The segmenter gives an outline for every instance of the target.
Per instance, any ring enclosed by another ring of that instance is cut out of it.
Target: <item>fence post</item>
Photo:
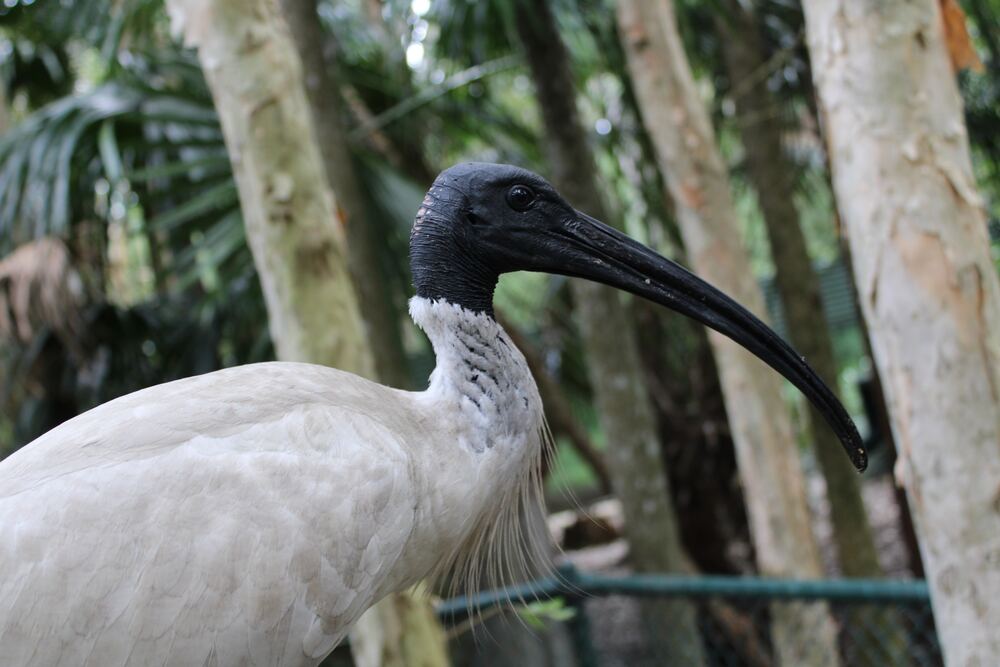
[[[557,571],[561,592],[566,602],[574,613],[568,624],[579,667],[598,667],[597,655],[592,643],[589,619],[587,615],[585,602],[586,594],[579,586],[580,580],[578,572],[572,563],[567,562],[558,566]]]

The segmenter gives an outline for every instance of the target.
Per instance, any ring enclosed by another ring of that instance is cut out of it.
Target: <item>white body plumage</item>
[[[295,363],[269,363],[234,368],[149,388],[102,405],[53,430],[0,463],[0,665],[315,665],[335,647],[362,613],[380,598],[453,564],[478,581],[482,562],[508,568],[524,550],[517,544],[517,512],[536,497],[544,427],[540,397],[522,356],[493,318],[445,302],[414,298],[410,314],[430,337],[438,360],[428,390],[416,393],[391,389],[331,368]]]

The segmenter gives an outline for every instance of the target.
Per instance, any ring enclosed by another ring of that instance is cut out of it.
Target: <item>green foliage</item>
[[[574,608],[567,605],[564,599],[560,597],[555,597],[550,599],[534,601],[518,608],[518,614],[523,621],[536,630],[544,630],[549,622],[565,622],[574,618],[577,612]]]
[[[561,439],[557,443],[554,459],[554,463],[545,481],[545,487],[547,498],[562,498],[579,491],[585,490],[589,491],[597,488],[598,480],[591,467],[569,443]],[[578,504],[577,500],[570,496],[569,501],[574,505]]]
[[[175,197],[174,185],[189,189],[195,183],[204,188],[207,177],[228,178],[227,160],[213,110],[196,99],[153,90],[129,81],[107,83],[85,94],[67,97],[45,106],[16,127],[0,141],[0,249],[8,253],[12,247],[46,235],[67,235],[73,223],[96,215],[94,195],[96,183],[101,177],[116,183],[136,171],[154,200],[168,191]],[[199,211],[191,209],[182,215],[174,214],[170,220],[172,226],[192,220]],[[192,162],[214,159],[214,164],[181,171],[180,166]],[[227,198],[230,208],[235,204],[235,196]],[[227,203],[217,196],[214,203],[221,205]]]
[[[515,0],[435,0],[429,16],[439,27],[439,36],[436,48],[439,55],[465,67],[508,55],[516,50],[517,41],[515,17]]]
[[[121,3],[90,0],[71,4],[41,0],[33,6],[20,5],[0,16],[3,35],[16,31],[18,48],[66,56],[61,73],[77,91],[32,109],[43,97],[30,88],[23,90],[31,112],[0,140],[0,257],[23,244],[51,235],[66,238],[74,255],[100,262],[80,266],[92,288],[83,314],[85,336],[69,346],[50,327],[41,327],[30,341],[9,341],[0,397],[14,444],[22,443],[69,416],[128,391],[171,379],[270,356],[263,303],[243,234],[236,193],[216,116],[197,61],[171,44],[157,49],[155,37],[163,23],[160,2]],[[21,61],[5,62],[14,93],[23,70]],[[127,50],[122,44],[141,38],[149,43],[149,51]],[[150,292],[137,287],[150,274],[157,290]],[[126,254],[112,260],[115,243]]]

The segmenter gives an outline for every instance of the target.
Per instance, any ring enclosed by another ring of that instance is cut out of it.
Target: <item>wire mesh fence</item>
[[[783,667],[805,665],[881,667],[898,665],[928,667],[943,665],[926,584],[919,581],[841,580],[803,581],[724,577],[686,577],[663,575],[604,576],[579,572],[570,566],[561,568],[557,576],[544,578],[523,586],[480,594],[475,599],[458,598],[442,603],[438,611],[447,625],[463,622],[471,609],[480,613],[509,599],[527,603],[527,614],[549,616],[548,626],[562,625],[569,634],[577,663],[582,667],[665,665]],[[531,602],[540,600],[558,600],[558,604]]]

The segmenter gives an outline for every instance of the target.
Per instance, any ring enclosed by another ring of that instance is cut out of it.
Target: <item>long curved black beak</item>
[[[558,266],[544,267],[549,271],[596,281],[627,291],[672,309],[704,324],[734,340],[780,373],[799,389],[821,412],[840,439],[854,466],[861,472],[867,467],[867,453],[855,425],[838,399],[803,358],[763,322],[726,295],[679,265],[667,259],[615,229],[581,212],[577,212],[577,217],[549,231],[559,237],[548,247],[559,255]]]

